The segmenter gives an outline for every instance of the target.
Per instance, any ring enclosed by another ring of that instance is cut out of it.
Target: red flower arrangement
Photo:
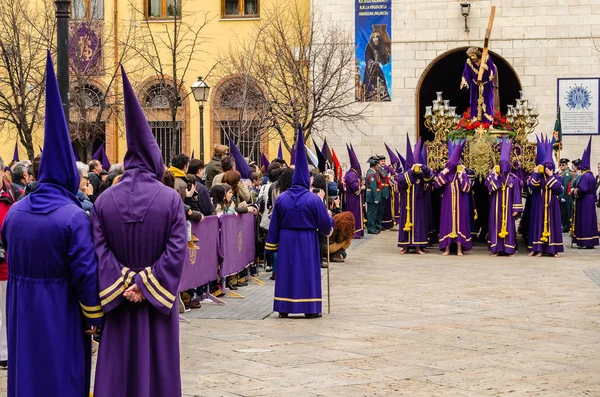
[[[496,110],[494,112],[493,122],[482,122],[471,118],[470,113],[470,109],[467,109],[463,114],[462,118],[460,119],[455,128],[449,135],[450,139],[463,138],[473,135],[478,128],[488,129],[493,125],[494,130],[508,131],[508,136],[512,138],[514,134],[509,123],[507,121],[506,117]]]

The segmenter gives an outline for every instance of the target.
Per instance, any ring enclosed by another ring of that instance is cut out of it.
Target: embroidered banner
[[[255,259],[255,226],[253,214],[244,214],[239,216],[233,215],[223,215],[220,217],[221,227],[221,233],[220,254],[222,257],[221,276],[228,276],[237,273],[242,270]]]
[[[103,66],[102,31],[102,24],[93,22],[81,21],[75,21],[70,23],[69,48],[69,56],[72,67],[79,73],[85,76],[91,76],[103,74]]]
[[[219,218],[216,216],[208,216],[201,222],[192,222],[192,231],[194,235],[198,237],[200,241],[194,244],[200,249],[193,252],[191,256],[187,254],[179,287],[179,291],[184,291],[191,288],[195,288],[217,279],[218,275],[218,254],[219,232]]]
[[[392,101],[392,65],[391,46],[392,32],[391,17],[392,13],[391,6],[392,0],[355,0],[355,55],[357,68],[355,85],[356,89],[356,100],[366,102]]]

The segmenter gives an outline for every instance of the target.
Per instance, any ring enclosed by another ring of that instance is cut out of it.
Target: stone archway
[[[417,86],[416,113],[417,137],[422,137],[426,140],[432,139],[432,134],[425,128],[424,121],[425,108],[436,98],[436,91],[442,91],[444,99],[449,99],[452,105],[457,107],[457,113],[462,114],[469,106],[469,94],[467,90],[460,91],[461,77],[466,59],[466,51],[469,47],[460,47],[451,50],[437,57],[424,71]],[[519,97],[519,91],[521,87],[520,79],[510,64],[497,53],[490,51],[491,56],[498,69],[498,75],[500,106],[500,111],[505,114],[508,104],[514,104],[514,100]]]

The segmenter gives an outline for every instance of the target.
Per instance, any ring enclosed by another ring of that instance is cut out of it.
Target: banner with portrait
[[[356,101],[369,102],[391,101],[392,95],[392,56],[391,52],[392,30],[391,20],[392,16],[391,0],[355,0],[355,41],[356,73]]]
[[[562,131],[562,135],[579,135],[600,134],[600,78],[559,78],[557,82],[557,99],[560,110]]]

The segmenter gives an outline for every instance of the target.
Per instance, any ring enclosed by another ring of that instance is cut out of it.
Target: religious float
[[[536,143],[527,140],[538,124],[538,107],[525,97],[524,91],[520,91],[520,96],[514,105],[508,105],[507,114],[501,114],[497,109],[498,100],[495,90],[496,67],[488,55],[488,45],[496,7],[492,7],[483,52],[476,47],[469,48],[461,81],[461,88],[470,89],[470,108],[461,115],[456,113],[456,107],[450,105],[450,101],[443,99],[443,92],[436,92],[437,96],[433,103],[425,109],[425,126],[433,133],[434,139],[426,143],[428,154],[428,167],[436,172],[444,169],[448,156],[448,143],[466,142],[462,160],[464,165],[473,172],[476,178],[483,180],[498,162],[500,155],[500,142],[505,138],[513,140],[511,158],[513,162],[513,169],[518,173],[532,173],[535,166]]]

